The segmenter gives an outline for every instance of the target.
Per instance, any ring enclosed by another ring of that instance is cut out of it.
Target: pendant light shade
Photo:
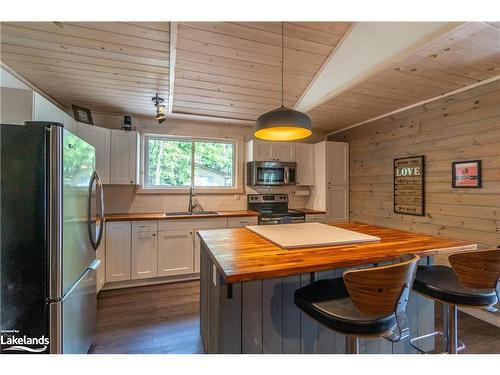
[[[284,106],[284,24],[282,21],[281,62],[281,84],[281,98],[282,106],[263,114],[258,117],[256,126],[255,137],[266,140],[275,141],[291,141],[306,138],[312,134],[311,125],[311,119],[306,114]]]
[[[262,114],[257,120],[257,125],[255,135],[259,139],[275,141],[286,141],[302,139],[312,135],[311,126],[311,120],[307,114],[282,106],[269,112]]]

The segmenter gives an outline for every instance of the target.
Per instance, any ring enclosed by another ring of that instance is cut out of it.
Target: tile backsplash
[[[131,186],[105,185],[104,189],[105,211],[107,214],[114,213],[135,213],[177,211],[186,211],[188,206],[188,194],[139,194],[135,193],[135,187]],[[196,197],[204,210],[241,210],[247,208],[246,194],[200,194]],[[294,191],[310,191],[307,187],[275,187],[271,188],[259,188],[254,190],[247,188],[247,193],[287,193],[289,196],[289,208],[300,208],[306,206],[308,196],[295,196]]]

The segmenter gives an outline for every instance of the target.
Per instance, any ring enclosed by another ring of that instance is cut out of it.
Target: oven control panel
[[[286,194],[249,194],[247,200],[248,198],[248,203],[272,203],[276,202],[281,203],[288,203],[288,195]]]

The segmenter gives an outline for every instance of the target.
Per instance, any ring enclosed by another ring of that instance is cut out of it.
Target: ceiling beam
[[[353,22],[344,34],[330,54],[318,71],[316,72],[314,76],[311,80],[308,85],[294,105],[294,109],[298,108],[299,104],[307,94],[311,88],[316,82],[318,78],[323,72],[330,63],[333,57],[346,39],[357,23],[358,22]]]
[[[239,119],[220,117],[204,115],[198,115],[174,112],[166,115],[166,119],[174,119],[189,120],[207,122],[213,122],[233,124],[239,125],[250,126],[255,126],[255,121]]]
[[[172,115],[173,109],[174,92],[175,76],[176,55],[177,33],[177,22],[170,22],[170,52],[169,59],[170,57],[169,68],[169,86],[168,109],[168,113]]]
[[[312,83],[295,106],[296,110],[306,112],[329,101],[342,93],[410,55],[427,44],[461,26],[463,22],[357,22],[339,46],[329,58],[326,64],[314,78]]]

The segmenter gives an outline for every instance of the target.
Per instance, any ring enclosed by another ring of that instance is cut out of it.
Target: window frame
[[[141,139],[141,174],[140,185],[136,190],[137,193],[159,193],[174,194],[178,193],[183,194],[187,193],[192,185],[196,188],[197,193],[240,193],[244,190],[241,185],[241,171],[239,167],[241,163],[241,159],[240,155],[243,145],[243,140],[239,140],[226,138],[198,137],[185,136],[151,133],[143,133]],[[146,176],[148,165],[148,139],[155,139],[191,142],[191,185],[173,186],[150,186],[146,185]],[[232,177],[232,186],[199,186],[193,185],[195,182],[195,146],[196,142],[212,142],[232,144],[232,166],[233,170]]]

